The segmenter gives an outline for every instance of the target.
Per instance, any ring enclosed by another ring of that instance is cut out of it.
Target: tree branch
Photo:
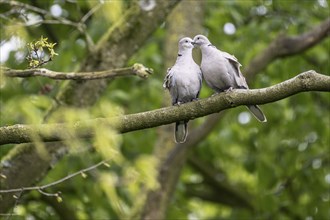
[[[212,97],[189,103],[178,106],[172,106],[151,111],[109,118],[101,118],[90,120],[77,122],[73,126],[64,123],[52,124],[30,125],[16,125],[0,127],[0,145],[12,143],[24,143],[33,142],[33,138],[36,135],[45,142],[58,141],[69,138],[74,138],[69,135],[74,128],[76,134],[81,138],[91,138],[94,134],[93,127],[102,124],[113,128],[122,133],[149,128],[172,123],[177,121],[190,120],[200,117],[219,112],[225,109],[231,108],[242,105],[263,104],[277,101],[301,92],[310,91],[330,91],[330,77],[311,70],[300,74],[295,77],[273,86],[261,89],[245,90],[235,90],[232,92],[222,93]]]
[[[78,171],[62,178],[56,181],[40,186],[28,187],[24,187],[13,189],[1,190],[0,188],[0,194],[6,193],[21,192],[28,191],[37,190],[44,195],[49,196],[59,196],[60,192],[58,192],[54,194],[45,193],[43,190],[45,189],[61,183],[78,175],[80,175],[86,172],[88,172],[102,165],[104,165],[108,167],[107,161],[104,160],[100,162],[84,169]]]
[[[247,208],[252,211],[252,207],[247,206],[248,202],[247,204],[242,204],[240,199],[236,199],[236,194],[231,194],[227,192],[228,189],[223,190],[221,191],[217,191],[206,188],[198,189],[198,187],[194,186],[196,184],[187,184],[185,185],[186,191],[186,195],[190,197],[196,197],[200,199],[216,203],[224,204],[230,206],[237,208]]]
[[[233,206],[238,207],[246,208],[250,210],[254,210],[255,208],[252,202],[248,199],[250,196],[229,184],[226,178],[224,173],[217,170],[209,164],[204,161],[200,160],[200,158],[196,158],[193,156],[191,154],[188,160],[190,166],[197,171],[203,176],[203,182],[210,187],[209,191],[210,198],[216,198],[213,201]],[[194,192],[190,195],[200,197],[196,188],[194,185],[198,188],[199,184],[189,184],[189,189],[188,187],[187,193]],[[222,176],[221,180],[217,177]],[[195,193],[196,191],[197,195]]]
[[[97,79],[112,78],[122,76],[136,75],[142,78],[147,78],[154,71],[150,68],[148,68],[141,64],[137,63],[130,67],[120,68],[109,70],[100,71],[84,72],[66,72],[68,73],[54,71],[43,68],[34,69],[18,70],[11,69],[5,68],[3,70],[3,74],[8,77],[21,77],[25,78],[27,77],[40,76],[47,77],[52,79],[61,80],[90,80]],[[2,70],[1,73],[2,75]]]
[[[271,62],[277,58],[284,57],[295,54],[299,53],[310,48],[321,41],[323,39],[330,35],[330,17],[322,23],[311,30],[303,34],[296,36],[289,36],[279,35],[277,39],[272,42],[267,48],[252,60],[247,68],[245,68],[244,72],[247,79],[252,80],[254,75],[262,70]]]
[[[141,210],[139,218],[143,220],[149,219],[166,219],[166,214],[176,188],[177,183],[186,160],[186,156],[189,149],[186,144],[193,133],[189,136],[185,144],[175,144],[173,141],[173,129],[171,125],[167,126],[162,126],[157,129],[157,139],[154,145],[154,152],[153,154],[159,162],[157,178],[157,180],[160,186],[158,190],[150,190],[146,193],[147,197]],[[176,58],[172,52],[177,50],[177,40],[183,37],[183,33],[187,36],[193,36],[201,30],[203,29],[202,21],[204,16],[205,1],[198,1],[182,0],[178,6],[171,13],[166,22],[166,35],[163,43],[165,45],[163,56],[163,68],[173,65]],[[166,106],[170,105],[170,100],[168,92],[162,99],[162,104]],[[201,51],[194,50],[196,56]],[[166,72],[165,68],[163,72]]]
[[[77,27],[78,31],[81,24],[79,23],[77,23],[67,19],[66,18],[61,16],[57,17],[52,15],[49,11],[34,6],[29,4],[16,1],[6,1],[0,0],[0,4],[8,4],[13,7],[19,7],[28,11],[32,11],[33,12],[41,15],[48,16],[54,19],[54,20],[45,20],[41,20],[37,21],[34,23],[30,23],[27,21],[26,21],[23,23],[17,23],[24,26],[30,26],[38,24],[47,23],[70,25],[71,26]]]

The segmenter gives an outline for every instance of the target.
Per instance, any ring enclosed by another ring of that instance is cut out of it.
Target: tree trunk
[[[149,191],[147,197],[142,215],[142,219],[165,219],[168,206],[170,201],[173,196],[182,168],[184,165],[187,157],[188,151],[187,147],[182,148],[181,153],[176,151],[181,147],[180,144],[174,145],[174,129],[173,125],[160,127],[158,132],[160,136],[157,143],[156,143],[154,155],[159,159],[158,178],[160,188],[155,191]],[[167,31],[165,43],[165,69],[174,65],[177,55],[179,39],[183,37],[193,37],[202,31],[203,1],[196,1],[184,0],[172,11],[167,20]],[[164,100],[164,105],[170,105],[170,97],[167,91]],[[165,78],[166,69],[163,73]]]

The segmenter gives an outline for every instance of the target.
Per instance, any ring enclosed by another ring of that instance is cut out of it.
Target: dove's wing
[[[236,57],[226,52],[221,51],[223,57],[225,57],[229,62],[233,71],[234,79],[239,89],[240,88],[244,88],[248,89],[248,86],[244,76],[243,75],[240,70],[240,66],[242,66],[238,61]]]
[[[179,96],[177,87],[175,85],[175,76],[174,78],[175,72],[175,68],[171,67],[172,68],[168,68],[167,73],[164,80],[163,87],[169,90],[171,97],[172,101],[172,105],[176,104],[178,100],[178,96]]]
[[[172,77],[173,79],[173,72],[171,72],[171,68],[173,67],[171,67],[167,69],[167,73],[164,79],[163,87],[164,89],[168,89],[173,86]]]
[[[202,85],[202,77],[203,79],[202,72],[200,66],[199,67],[196,63],[198,69],[196,69],[196,70],[198,74],[199,86],[199,90],[196,96],[197,99],[199,96]]]

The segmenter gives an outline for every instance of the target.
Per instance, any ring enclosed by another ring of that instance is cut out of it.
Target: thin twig
[[[103,4],[104,3],[99,2],[101,3],[99,3],[90,10],[84,15],[80,21],[80,23],[85,23],[89,17],[97,11]]]
[[[70,24],[76,26],[78,26],[78,23],[73,22],[65,18],[61,17],[56,17],[52,15],[49,11],[33,6],[28,4],[16,1],[10,0],[12,1],[0,1],[0,3],[5,3],[11,5],[11,6],[15,6],[23,8],[34,12],[40,14],[46,15],[51,17],[55,19],[56,20],[61,21],[62,24]]]
[[[81,32],[82,31],[78,29],[79,24],[77,23],[72,22],[67,20],[66,21],[56,20],[39,20],[32,23],[30,22],[17,22],[16,21],[15,26],[21,26],[26,27],[38,25],[43,24],[60,24],[67,25],[75,27]],[[7,25],[10,26],[12,25]]]
[[[86,21],[90,15],[94,13],[100,6],[95,7],[90,10],[81,20],[80,22],[74,22],[65,18],[60,16],[58,17],[54,16],[48,11],[28,4],[16,1],[6,1],[0,0],[0,3],[7,4],[14,7],[20,7],[34,12],[38,14],[42,14],[43,16],[47,16],[52,18],[54,19],[44,20],[40,20],[33,23],[29,23],[28,21],[24,22],[18,22],[14,25],[19,25],[27,27],[42,24],[59,24],[72,26],[76,28],[80,33],[84,35],[88,44],[88,48],[90,49],[94,47],[94,43],[89,35],[86,30],[86,25],[85,27],[84,21]],[[1,15],[0,18],[6,19],[6,15]]]
[[[18,195],[17,196],[15,203],[11,211],[7,216],[6,220],[10,220],[11,218],[14,214],[15,208],[16,208],[18,204],[20,199],[21,199],[23,192],[24,191],[20,191]]]
[[[89,19],[92,14],[93,14],[98,10],[99,10],[103,3],[99,2],[101,3],[99,3],[86,13],[81,19],[79,23],[81,24],[81,26],[85,24],[85,22]],[[95,44],[91,37],[88,33],[87,31],[82,31],[82,32],[85,36],[85,37],[89,51],[92,51],[95,45]]]
[[[43,191],[45,189],[61,183],[78,175],[82,175],[81,174],[92,170],[102,165],[104,165],[108,166],[106,160],[104,160],[100,162],[89,167],[76,172],[69,175],[56,181],[50,183],[45,185],[40,186],[28,187],[16,188],[14,189],[0,190],[0,194],[3,193],[9,193],[20,192],[36,190],[43,194],[47,196],[58,196],[59,193],[51,194],[47,193]]]
[[[16,1],[10,0],[12,1],[7,1],[1,0],[0,3],[3,3],[8,4],[12,6],[22,7],[23,8],[33,11],[37,13],[46,15],[51,14],[46,10],[42,9],[28,4]]]

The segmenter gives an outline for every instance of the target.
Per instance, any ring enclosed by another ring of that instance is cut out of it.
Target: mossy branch
[[[109,126],[115,129],[120,133],[124,133],[169,124],[177,121],[188,120],[219,112],[225,109],[231,108],[242,105],[260,104],[264,104],[277,101],[301,92],[310,91],[323,91],[330,92],[330,77],[311,70],[300,74],[295,77],[273,86],[261,89],[245,90],[234,90],[231,92],[224,93],[205,99],[177,106],[173,106],[145,112],[109,118],[101,118],[77,122],[73,125],[63,123],[53,124],[29,125],[16,125],[0,127],[0,145],[15,143],[24,143],[33,142],[33,137],[38,136],[42,140],[46,142],[56,141],[60,141],[64,139],[71,138],[68,134],[72,133],[76,134],[79,138],[89,138],[93,136],[95,131],[95,126],[101,124]],[[73,128],[74,132],[70,132]]]
[[[81,72],[58,72],[43,68],[34,69],[18,70],[3,68],[1,69],[1,73],[8,77],[24,77],[22,78],[29,77],[40,76],[49,78],[57,80],[90,80],[97,79],[112,78],[116,77],[134,75],[138,76],[142,78],[146,78],[153,73],[153,70],[144,66],[144,65],[137,63],[130,67],[119,68],[108,70],[101,71]]]

